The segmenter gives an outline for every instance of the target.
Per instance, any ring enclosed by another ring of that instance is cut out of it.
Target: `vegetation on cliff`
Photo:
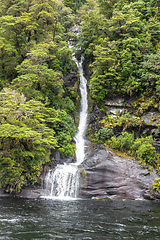
[[[156,1],[144,1],[140,0],[136,1],[115,1],[111,3],[108,1],[98,0],[98,8],[97,6],[91,11],[80,11],[80,17],[82,21],[82,29],[79,40],[82,47],[81,52],[84,52],[92,70],[90,82],[90,94],[99,106],[101,106],[106,96],[115,94],[132,96],[154,94],[157,100],[159,99],[159,91],[160,87],[159,76],[159,70],[160,50],[159,46],[160,39],[159,35],[160,29],[160,22],[159,3]]]

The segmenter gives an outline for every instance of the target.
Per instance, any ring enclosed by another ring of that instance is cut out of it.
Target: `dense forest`
[[[152,171],[153,166],[160,174],[160,155],[155,149],[151,131],[145,132],[146,125],[141,117],[143,113],[153,109],[159,113],[160,109],[160,19],[160,2],[153,0],[148,1],[137,0],[133,1],[119,0],[89,0],[85,1],[71,0],[26,0],[0,0],[0,115],[0,186],[8,192],[20,191],[22,187],[38,182],[44,164],[50,161],[50,149],[59,149],[62,157],[74,156],[75,150],[75,145],[73,138],[76,132],[77,120],[77,114],[79,105],[78,76],[76,66],[72,58],[72,51],[68,46],[68,42],[71,38],[74,42],[76,55],[83,54],[85,58],[85,67],[88,80],[88,91],[90,108],[91,113],[96,104],[101,116],[96,128],[89,127],[88,137],[99,143],[103,143],[113,149],[117,149],[139,160],[141,164],[147,164]],[[134,110],[134,114],[125,111],[115,116],[106,114],[105,100],[109,97],[123,97],[127,99],[133,99],[132,107]],[[65,86],[65,80],[74,73],[77,75],[77,81],[71,86]],[[154,133],[160,134],[160,122],[154,126]],[[76,25],[81,29],[78,35],[70,29]],[[160,179],[157,179],[154,187],[160,191]]]
[[[56,2],[52,0],[46,1],[28,1],[24,0],[20,1],[1,1],[0,2],[1,7],[0,20],[0,76],[1,80],[0,85],[1,92],[0,93],[0,150],[1,148],[0,157],[0,178],[1,186],[8,191],[19,191],[23,185],[32,184],[37,183],[39,174],[42,170],[42,165],[49,161],[50,149],[58,148],[63,156],[74,155],[75,149],[75,144],[71,141],[76,132],[76,127],[70,113],[74,114],[75,108],[73,101],[70,99],[75,97],[76,88],[71,91],[67,94],[63,84],[63,78],[75,69],[75,65],[72,59],[72,52],[68,47],[67,42],[70,37],[70,27],[74,25],[75,17],[72,13],[71,9],[63,5],[62,1]]]

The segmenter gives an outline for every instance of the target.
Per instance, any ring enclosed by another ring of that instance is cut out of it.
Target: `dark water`
[[[27,240],[35,239],[74,239],[79,240],[83,239],[85,240],[89,239],[100,240],[117,239],[154,240],[160,239],[160,203],[144,201],[106,201],[86,200],[66,201],[44,200],[46,199],[32,200],[13,198],[0,198],[0,239],[10,239],[8,240],[16,239]]]

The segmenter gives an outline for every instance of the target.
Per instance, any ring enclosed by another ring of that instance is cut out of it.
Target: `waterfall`
[[[83,57],[79,63],[75,57],[74,56],[74,61],[76,62],[78,69],[80,73],[80,84],[81,102],[81,107],[79,121],[78,131],[75,137],[76,145],[76,160],[77,160],[76,164],[78,165],[82,163],[84,159],[84,143],[85,139],[84,138],[85,132],[87,125],[87,117],[88,109],[87,92],[87,81],[85,77],[84,78],[83,68],[82,63],[83,65]]]
[[[85,77],[84,78],[83,65],[82,67],[83,61],[83,57],[79,62],[74,56],[73,59],[75,62],[77,66],[80,73],[80,84],[79,89],[80,87],[81,100],[80,109],[78,130],[76,136],[74,137],[76,144],[76,162],[67,164],[66,163],[62,164],[64,165],[58,164],[55,169],[49,171],[45,179],[47,193],[48,197],[59,199],[76,198],[78,193],[79,185],[79,166],[84,160],[85,153],[84,148],[85,139],[84,138],[87,125],[88,102],[87,99],[87,81]]]

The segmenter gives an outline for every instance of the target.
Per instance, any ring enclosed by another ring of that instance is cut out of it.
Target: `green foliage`
[[[105,38],[102,42],[101,45],[99,45],[95,47],[95,51],[93,53],[94,55],[96,60],[93,64],[94,71],[91,78],[89,88],[90,86],[91,94],[92,98],[96,100],[97,104],[99,105],[100,103],[105,97],[107,93],[110,89],[115,89],[117,84],[116,83],[116,79],[117,78],[115,69],[116,69],[118,65],[118,61],[116,56],[117,52],[116,42],[111,45],[108,43],[108,39]]]
[[[132,154],[139,159],[146,162],[148,164],[154,165],[154,162],[157,158],[157,153],[155,149],[152,145],[153,144],[151,144],[153,140],[151,137],[148,137],[144,138],[137,138],[134,143],[131,149]]]
[[[17,90],[18,87],[18,90],[26,95],[27,99],[35,98],[36,100],[40,100],[45,101],[46,95],[50,101],[52,101],[51,97],[51,93],[52,94],[56,95],[63,92],[62,84],[63,84],[62,76],[59,71],[58,73],[52,69],[50,69],[47,63],[52,57],[49,53],[49,48],[57,47],[51,42],[50,44],[42,43],[44,44],[39,44],[35,47],[27,54],[28,58],[29,59],[26,59],[19,65],[16,68],[19,75],[18,77],[14,79],[12,83]]]
[[[56,105],[58,109],[58,107],[61,109],[65,109],[65,110],[68,114],[73,113],[75,113],[75,108],[74,103],[67,95],[67,97],[60,99],[59,102],[58,101]]]
[[[9,89],[4,89],[0,94],[0,147],[1,151],[0,156],[0,170],[1,176],[0,178],[1,186],[8,191],[20,191],[21,187],[28,183],[34,184],[38,179],[38,175],[42,169],[42,165],[48,161],[49,161],[49,149],[57,147],[57,141],[55,137],[55,131],[47,126],[48,124],[57,121],[55,109],[48,109],[40,102],[33,100],[26,102],[26,98],[18,93]]]
[[[158,96],[160,96],[160,76],[160,55],[158,52],[157,54],[149,55],[144,56],[144,60],[141,64],[141,66],[138,72],[140,77],[139,81],[141,81],[141,86],[144,88],[142,89],[148,93],[154,92],[153,91],[153,89],[155,89]]]
[[[156,178],[154,181],[156,182],[154,183],[153,184],[153,189],[154,189],[159,192],[160,192],[160,178]]]
[[[86,0],[80,0],[82,1],[78,0],[64,0],[64,5],[70,8],[75,12],[85,3],[86,3]]]
[[[98,0],[98,4],[100,11],[100,13],[104,14],[106,17],[106,18],[110,18],[111,17],[113,12],[113,8],[114,4],[118,2],[117,0],[110,1],[108,0],[104,1],[106,0]]]
[[[43,164],[49,161],[50,148],[60,147],[59,148],[63,156],[67,156],[74,155],[75,149],[75,144],[71,144],[72,138],[75,134],[76,129],[72,119],[64,110],[62,111],[48,108],[47,109],[43,103],[33,100],[27,101],[23,94],[22,95],[10,89],[4,89],[0,94],[0,147],[1,151],[0,156],[0,182],[3,188],[10,192],[15,191],[19,191],[23,185],[29,184],[33,184],[38,181],[38,177],[42,169]]]
[[[63,157],[66,156],[73,156],[75,152],[75,144],[70,144],[71,141],[76,132],[76,129],[72,119],[70,115],[65,112],[67,111],[61,110],[57,110],[57,114],[58,120],[54,122],[49,126],[54,129],[56,133],[56,138],[58,142],[59,148],[60,151]]]
[[[88,11],[80,11],[80,18],[82,21],[82,30],[79,34],[78,37],[79,40],[77,44],[77,46],[78,50],[80,46],[80,52],[84,52],[86,56],[88,61],[93,60],[93,51],[95,50],[95,46],[97,45],[98,40],[101,36],[105,36],[104,32],[99,26],[103,27],[102,24],[104,21],[104,17],[101,15],[97,14],[96,10],[91,12],[89,8]]]
[[[151,96],[152,97],[146,97],[142,96],[132,103],[133,106],[136,111],[136,114],[140,116],[142,115],[150,109],[153,108],[158,109],[159,107],[159,106],[155,98]]]
[[[87,173],[85,169],[84,168],[83,166],[82,171],[82,176],[84,179],[87,175]]]
[[[50,57],[50,61],[47,61],[50,68],[55,69],[57,71],[63,73],[61,74],[65,74],[69,72],[70,72],[71,68],[73,65],[72,56],[72,52],[70,48],[69,50],[67,43],[65,41],[61,41],[57,44],[51,42],[49,48]]]
[[[0,184],[7,192],[20,191],[24,185],[33,184],[38,181],[43,165],[49,161],[50,149],[56,147],[60,149],[62,157],[74,155],[75,149],[75,145],[72,140],[76,130],[74,122],[69,113],[75,113],[75,108],[74,104],[67,94],[63,97],[65,90],[63,84],[63,78],[75,68],[75,64],[72,59],[72,51],[68,48],[69,30],[75,23],[75,17],[72,13],[72,10],[64,5],[62,1],[46,0],[28,1],[8,1],[0,0],[1,9],[0,10],[0,91],[0,124]],[[77,89],[72,89],[73,93],[77,95]]]
[[[52,61],[55,62],[58,60],[58,65],[55,66],[56,70],[66,73],[68,71],[71,60],[71,55],[70,51],[67,46],[66,42],[68,41],[67,36],[69,29],[74,23],[75,17],[71,14],[71,10],[63,5],[62,1],[56,1],[50,0],[44,1],[44,0],[36,2],[34,1],[7,1],[1,0],[2,9],[0,17],[0,64],[0,77],[3,81],[1,83],[1,88],[6,86],[6,83],[10,83],[17,75],[15,68],[17,65],[21,64],[24,59],[32,57],[31,59],[39,58],[40,54],[43,58],[46,53],[47,49],[45,49],[44,45],[51,42],[52,48],[56,49],[56,56],[53,52]],[[56,41],[54,48],[52,41]],[[40,44],[37,48],[37,44]],[[36,56],[36,52],[39,56]],[[32,61],[29,63],[32,64]],[[42,45],[39,43],[43,43]]]
[[[13,87],[22,93],[24,93],[28,100],[33,98],[39,101],[39,100],[44,102],[46,101],[49,106],[56,106],[59,101],[61,101],[62,95],[64,91],[63,88],[63,83],[62,74],[68,73],[72,67],[72,57],[71,50],[67,46],[65,42],[59,42],[60,49],[52,40],[48,43],[42,43],[38,44],[31,49],[29,53],[27,53],[27,58],[21,64],[16,67],[18,74],[17,78],[12,81]]]
[[[132,147],[134,140],[134,134],[129,133],[125,132],[122,132],[122,135],[121,135],[117,137],[115,136],[111,137],[111,139],[110,143],[112,147],[113,148],[122,150],[124,149],[125,151],[130,149]]]
[[[155,147],[152,146],[153,139],[150,137],[140,138],[134,139],[134,135],[133,133],[121,132],[123,133],[119,136],[118,137],[114,136],[108,142],[112,148],[122,150],[120,151],[124,151],[130,155],[135,157],[142,163],[154,166],[156,167],[156,162],[158,158],[159,160],[159,154],[156,152]]]
[[[80,11],[82,23],[82,31],[80,34],[79,44],[82,46],[81,51],[83,51],[91,68],[91,76],[89,85],[91,98],[101,107],[103,101],[108,95],[112,96],[114,94],[133,96],[143,94],[147,95],[151,92],[155,92],[159,99],[159,91],[160,87],[159,78],[159,45],[160,40],[159,37],[160,27],[158,7],[156,3],[143,1],[126,2],[122,0],[118,1],[108,1],[98,0],[98,6],[91,11]]]
[[[156,158],[157,153],[154,147],[149,143],[144,143],[140,145],[136,151],[135,154],[137,158],[143,160],[147,163],[152,165],[154,161]]]
[[[18,53],[18,50],[16,46],[15,39],[15,35],[12,31],[15,27],[15,18],[12,16],[1,16],[0,19],[0,64],[0,79],[2,79],[0,85],[1,85],[0,88],[1,90],[5,85],[6,83],[10,83],[12,79],[16,76],[15,66],[18,64],[21,57]],[[12,38],[12,42],[11,40]]]
[[[138,127],[138,131],[140,131],[144,126],[144,120],[139,117],[135,116],[131,116],[130,113],[126,112],[125,113],[117,114],[116,116],[108,115],[101,120],[100,123],[104,128],[112,128],[114,130],[118,130],[123,131],[130,130],[130,131],[134,129],[135,131]]]
[[[114,133],[112,129],[103,127],[103,128],[100,129],[97,134],[97,137],[101,140],[109,139],[110,137],[114,135]]]

